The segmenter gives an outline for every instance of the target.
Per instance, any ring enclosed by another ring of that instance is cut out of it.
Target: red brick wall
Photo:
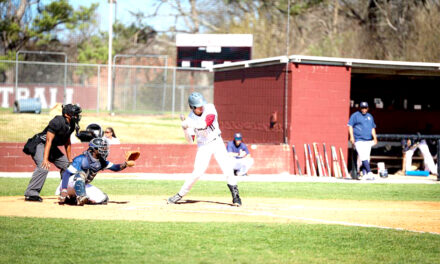
[[[134,173],[191,173],[193,169],[194,160],[197,149],[197,145],[173,144],[166,145],[152,144],[123,144],[119,145],[112,145],[109,157],[109,160],[115,163],[120,163],[124,161],[125,151],[130,150],[141,150],[141,155],[137,162],[135,167],[126,169],[125,172]],[[249,149],[256,162],[249,172],[251,174],[275,174],[289,171],[289,167],[291,163],[291,152],[279,145],[256,145],[256,149]],[[31,172],[35,169],[35,165],[31,157],[22,153],[23,143],[0,143],[0,172]],[[75,156],[80,154],[87,149],[87,144],[73,144],[72,152]],[[208,168],[207,173],[222,173],[214,158],[212,158],[210,167]],[[50,170],[55,171],[58,170],[52,165]]]
[[[289,66],[288,115],[287,134],[289,145],[294,144],[304,173],[305,161],[303,144],[317,142],[322,152],[322,142],[342,148],[347,158],[347,148],[348,130],[346,125],[349,117],[350,97],[350,87],[351,69],[343,67],[295,64],[290,64]],[[285,64],[250,68],[220,72],[215,72],[215,104],[219,115],[220,125],[225,139],[231,139],[234,132],[242,131],[245,142],[258,143],[267,143],[278,144],[283,143],[284,110]],[[277,112],[277,123],[273,129],[269,128],[270,117],[272,112]],[[292,165],[289,173],[294,173]]]
[[[219,122],[224,140],[231,140],[235,132],[242,132],[244,141],[250,143],[265,143],[278,144],[283,143],[283,128],[285,73],[285,64],[251,68],[219,72],[215,72],[214,94],[215,104],[219,117]],[[270,128],[270,116],[276,111],[278,121],[273,128]]]
[[[326,66],[291,64],[292,78],[291,89],[289,92],[290,117],[289,130],[289,145],[294,144],[300,161],[302,171],[304,172],[305,164],[304,143],[312,144],[314,142],[319,143],[319,149],[322,153],[322,143],[326,143],[328,152],[330,144],[342,149],[347,162],[348,132],[347,123],[349,118],[350,102],[350,83],[351,73],[350,68],[333,66]]]

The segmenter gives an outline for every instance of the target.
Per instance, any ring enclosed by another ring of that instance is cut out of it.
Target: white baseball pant
[[[361,166],[363,161],[365,160],[370,161],[370,159],[371,149],[374,144],[374,141],[372,140],[370,141],[357,141],[355,142],[355,146],[358,156],[357,161],[357,165],[358,171]]]
[[[415,147],[411,148],[407,151],[406,152],[405,156],[406,160],[406,170],[411,172],[412,160],[413,155],[417,148],[419,148],[423,156],[424,160],[425,170],[429,170],[432,174],[437,174],[437,167],[429,150],[429,148],[426,142],[426,140],[421,140],[419,144]]]
[[[233,163],[233,168],[234,170],[238,170],[238,175],[242,175],[247,174],[248,170],[251,168],[254,163],[254,159],[250,157],[246,157],[246,158],[239,159],[233,158],[232,165]]]
[[[86,194],[88,198],[88,200],[92,203],[101,203],[106,200],[107,196],[98,188],[97,187],[90,184],[86,184],[85,187]],[[67,190],[69,197],[76,197],[76,193],[74,187],[74,175],[73,175],[69,177],[69,181],[68,183]],[[61,183],[62,185],[61,181],[59,186],[56,190],[55,195],[59,195],[61,190]]]
[[[179,192],[179,195],[183,197],[190,191],[192,187],[205,172],[208,167],[210,161],[213,154],[221,169],[226,178],[228,185],[237,185],[237,181],[233,174],[233,170],[231,162],[225,146],[220,136],[214,140],[208,143],[203,145],[199,145],[195,159],[194,168],[192,174],[186,180]]]

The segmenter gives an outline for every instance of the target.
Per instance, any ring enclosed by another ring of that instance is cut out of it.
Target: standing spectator
[[[376,125],[372,115],[367,111],[369,110],[367,102],[360,102],[360,111],[357,111],[351,115],[348,124],[350,138],[350,142],[354,145],[358,154],[358,159],[361,163],[360,168],[367,180],[374,180],[375,178],[371,170],[369,160],[370,162],[370,158],[371,148],[377,143],[376,130],[375,131]]]
[[[82,111],[78,105],[68,104],[62,107],[62,115],[55,116],[49,123],[45,129],[40,133],[34,136],[32,142],[28,142],[25,146],[24,151],[31,156],[37,166],[32,175],[32,177],[25,192],[25,201],[33,201],[42,202],[43,199],[39,196],[41,190],[44,184],[50,168],[50,163],[52,163],[61,170],[61,173],[66,170],[72,160],[70,135],[71,136],[81,118],[80,114]],[[59,150],[58,146],[65,146],[66,156]]]
[[[104,133],[104,135],[106,139],[110,145],[115,144],[120,144],[120,140],[117,138],[113,128],[111,127],[107,127]]]
[[[218,120],[218,115],[214,104],[208,104],[200,93],[194,92],[189,95],[188,102],[191,110],[187,118],[181,124],[183,129],[186,129],[193,141],[196,135],[198,148],[194,164],[194,168],[192,174],[188,177],[178,193],[166,200],[170,204],[175,204],[190,191],[192,187],[205,172],[213,154],[226,178],[228,187],[231,193],[233,200],[233,204],[240,207],[242,204],[237,185],[237,180],[233,175],[233,171],[228,154],[221,136]]]
[[[233,164],[234,174],[238,176],[247,176],[248,171],[254,163],[254,159],[252,158],[248,149],[245,143],[243,143],[241,133],[236,133],[234,136],[234,140],[228,142],[227,147],[228,154],[233,157]]]

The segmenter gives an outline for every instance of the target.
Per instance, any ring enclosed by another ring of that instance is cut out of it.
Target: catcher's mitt
[[[134,161],[138,159],[140,155],[140,151],[128,151],[124,154],[126,154],[126,159],[127,163],[129,161]]]

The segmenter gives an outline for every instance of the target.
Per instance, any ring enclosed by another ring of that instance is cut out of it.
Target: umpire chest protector
[[[74,123],[68,123],[66,119],[62,116],[56,116],[51,120],[46,128],[39,134],[42,140],[46,142],[46,135],[48,131],[54,134],[55,136],[52,143],[53,146],[61,146],[66,144],[69,139],[75,128]]]

